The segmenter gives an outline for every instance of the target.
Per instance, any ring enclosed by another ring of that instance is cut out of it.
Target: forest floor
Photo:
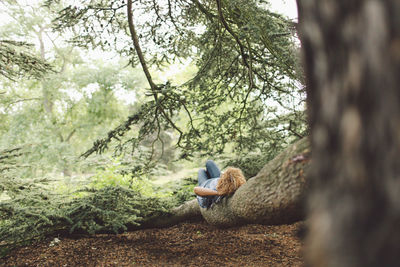
[[[303,266],[302,243],[298,236],[299,231],[304,227],[302,222],[289,225],[272,226],[256,225],[249,225],[225,229],[219,229],[202,222],[182,223],[165,229],[148,229],[135,231],[117,235],[102,234],[86,237],[59,237],[60,241],[56,244],[53,239],[48,239],[32,245],[14,250],[4,259],[0,259],[0,266]]]

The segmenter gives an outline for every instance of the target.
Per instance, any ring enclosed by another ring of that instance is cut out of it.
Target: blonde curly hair
[[[218,181],[217,186],[217,190],[220,195],[230,195],[234,193],[238,188],[246,182],[245,178],[241,170],[237,168],[232,167],[228,167],[224,173],[223,171],[223,173]]]

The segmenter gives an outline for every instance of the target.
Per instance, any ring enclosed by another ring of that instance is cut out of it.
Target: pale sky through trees
[[[270,4],[272,11],[283,14],[289,17],[290,19],[297,20],[297,10],[296,1],[294,0],[270,0]],[[0,26],[4,25],[11,22],[12,18],[6,14],[5,6],[1,5],[0,6],[0,13],[1,15]],[[33,0],[26,2],[33,6],[37,6],[39,1],[37,0]],[[51,48],[51,41],[46,39],[45,37],[46,47],[50,46]],[[110,59],[115,58],[113,53],[110,54],[113,54],[108,56]],[[102,54],[100,58],[104,58],[105,54],[103,50],[101,53]],[[39,48],[39,46],[38,42],[34,40],[35,45]],[[98,52],[94,51],[94,55],[89,55],[91,56],[95,56],[95,58]],[[32,40],[28,40],[29,43]]]
[[[285,15],[293,20],[297,20],[297,8],[295,0],[270,0],[270,6],[273,11]],[[186,68],[190,65],[191,60],[186,60],[185,62],[177,64],[173,64],[169,67],[161,72],[158,72],[158,78],[161,82],[165,82],[168,80],[173,80],[175,76],[182,72]],[[83,57],[88,57],[94,59],[100,59],[107,62],[118,62],[119,58],[114,52],[107,51],[103,51],[99,49],[88,50]],[[128,104],[133,103],[136,99],[134,91],[117,90],[116,95]],[[4,5],[0,5],[0,15],[1,13],[0,27],[14,20],[8,15]],[[44,36],[46,51],[51,51],[52,41],[46,36]],[[20,3],[34,6],[38,6],[39,0],[31,0],[26,2],[22,1]],[[34,44],[39,50],[39,42],[36,38],[29,40],[23,40]],[[82,96],[73,92],[69,92],[72,98],[79,98]],[[53,41],[58,42],[56,36]],[[49,36],[53,35],[48,31]]]
[[[283,14],[287,16],[291,19],[296,19],[296,21],[298,16],[297,14],[297,10],[296,1],[294,0],[270,0],[271,7],[273,11]]]

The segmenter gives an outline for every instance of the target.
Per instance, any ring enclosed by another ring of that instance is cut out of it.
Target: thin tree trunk
[[[400,0],[298,0],[300,33],[304,57],[313,160],[310,173],[312,191],[309,201],[309,219],[310,227],[307,239],[307,253],[309,263],[314,266],[399,266],[400,236]]]

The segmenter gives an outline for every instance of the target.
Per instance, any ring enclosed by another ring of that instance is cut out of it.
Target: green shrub
[[[144,220],[151,217],[168,213],[170,208],[194,197],[193,188],[196,181],[190,178],[161,187],[157,187],[152,184],[148,177],[144,175],[139,177],[123,172],[124,166],[116,159],[95,174],[83,188],[77,184],[81,189],[73,191],[61,189],[60,181],[56,182],[45,179],[18,179],[15,172],[9,173],[3,172],[0,178],[0,195],[4,195],[0,201],[0,254],[5,254],[8,250],[31,241],[44,238],[48,236],[63,233],[85,233],[92,234],[102,232],[110,232],[119,233],[139,224]]]
[[[164,190],[166,190],[171,193],[171,202],[175,202],[175,205],[179,205],[189,200],[193,200],[196,196],[193,191],[193,190],[197,183],[197,179],[194,179],[189,177],[178,181],[173,181],[166,184]]]
[[[127,187],[115,186],[107,186],[99,189],[93,188],[88,188],[80,190],[81,195],[73,197],[65,194],[54,194],[49,190],[36,183],[29,186],[16,186],[22,188],[20,192],[12,194],[9,199],[0,202],[0,240],[2,240],[0,247],[3,251],[30,241],[59,233],[72,233],[76,232],[92,234],[100,232],[110,232],[119,233],[124,231],[130,226],[139,225],[143,219],[166,213],[174,202],[168,198],[147,197],[137,191]]]
[[[110,186],[130,187],[132,180],[132,176],[128,174],[123,174],[120,172],[122,168],[120,162],[116,159],[115,159],[103,169],[97,171],[95,175],[91,177],[91,181],[90,186],[98,189]]]
[[[161,193],[155,185],[154,186],[147,175],[143,174],[140,176],[135,176],[131,173],[126,172],[126,166],[123,165],[117,157],[108,164],[103,168],[97,171],[95,175],[91,177],[91,180],[89,184],[89,188],[99,189],[109,187],[119,186],[124,188],[128,188],[140,194],[145,197],[149,197],[158,198],[166,197],[170,195],[168,192]]]
[[[53,194],[50,190],[45,189],[46,180],[30,180],[11,178],[4,175],[1,179],[5,186],[4,190],[9,198],[3,199],[0,203],[0,217],[2,220],[0,226],[0,240],[3,241],[1,245],[2,249],[9,247],[13,247],[46,235],[44,233],[65,230],[68,226],[67,220],[64,213],[66,204],[68,200],[65,196]]]
[[[90,194],[82,198],[74,198],[66,207],[65,212],[66,218],[69,218],[70,226],[69,232],[82,232],[92,234],[100,232],[110,232],[119,233],[127,230],[127,227],[140,224],[143,219],[152,216],[154,213],[167,212],[168,204],[156,198],[144,197],[141,193],[131,189],[118,186],[110,186],[100,189],[89,189],[84,191]]]

